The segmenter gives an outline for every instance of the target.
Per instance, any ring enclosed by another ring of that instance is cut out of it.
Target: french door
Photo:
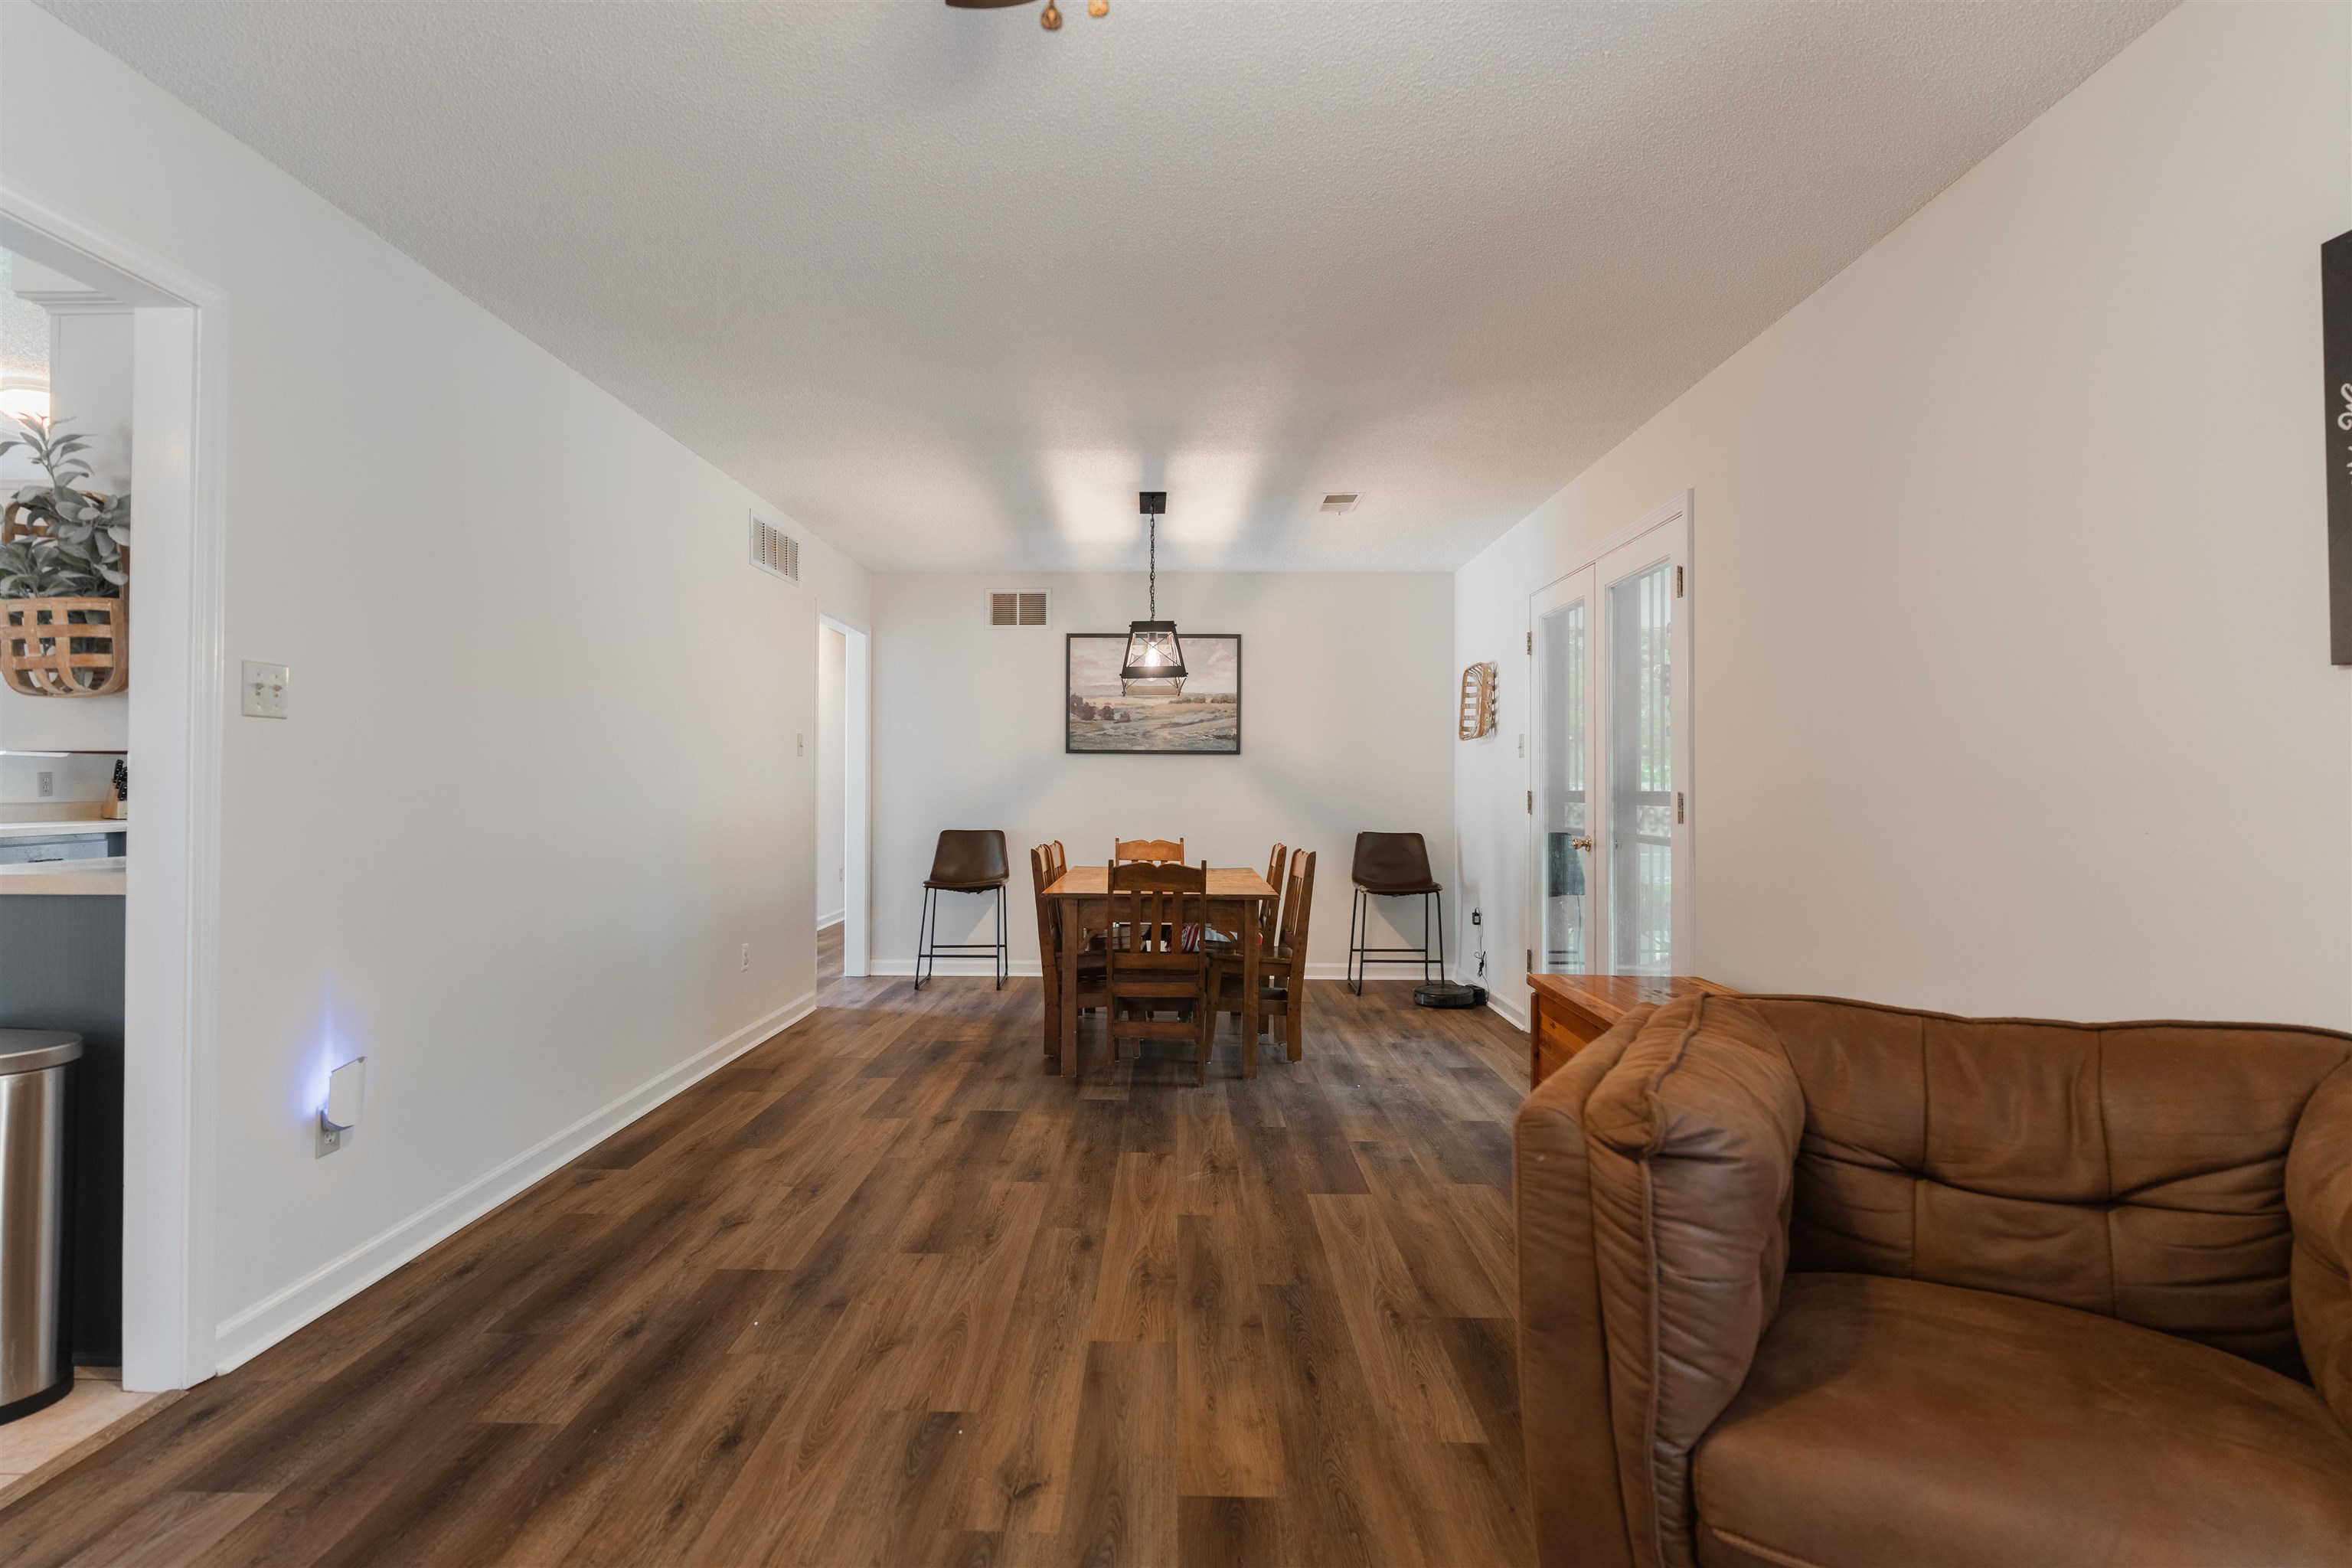
[[[1538,973],[1692,973],[1689,805],[1687,507],[1679,505],[1593,562],[1531,595],[1528,642],[1533,720],[1529,748],[1532,969]]]

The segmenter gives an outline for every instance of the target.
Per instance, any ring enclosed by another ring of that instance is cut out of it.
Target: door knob
[[[1588,837],[1578,837],[1570,838],[1571,848],[1590,851],[1593,847],[1593,841]]]

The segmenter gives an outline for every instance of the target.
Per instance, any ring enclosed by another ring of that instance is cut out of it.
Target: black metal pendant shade
[[[1165,510],[1166,492],[1139,492],[1139,510],[1150,521],[1149,618],[1132,622],[1120,678],[1123,683],[1171,682],[1165,689],[1181,691],[1181,683],[1188,675],[1175,622],[1156,619],[1156,521]]]
[[[1131,623],[1126,658],[1120,674],[1122,681],[1154,679],[1181,679],[1187,676],[1181,642],[1173,621],[1141,620]]]

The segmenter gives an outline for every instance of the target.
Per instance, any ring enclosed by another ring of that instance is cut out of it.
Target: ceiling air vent
[[[1360,492],[1332,493],[1325,495],[1318,510],[1322,512],[1337,514],[1345,513],[1353,510],[1362,498]]]
[[[1046,590],[999,590],[989,593],[989,623],[992,627],[1045,626],[1048,625],[1048,597]]]
[[[800,579],[800,547],[798,542],[753,513],[751,518],[751,563],[759,568],[795,582]]]

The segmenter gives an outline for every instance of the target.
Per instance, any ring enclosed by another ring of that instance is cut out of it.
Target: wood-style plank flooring
[[[1038,984],[835,979],[814,1016],[746,1055],[308,1329],[178,1403],[0,1514],[0,1560],[11,1563],[1478,1564],[1529,1562],[1515,1394],[1507,1131],[1526,1060],[1521,1037],[1494,1015],[1414,1010],[1406,983],[1313,984],[1304,1060],[1269,1049],[1248,1082],[1227,1021],[1209,1086],[1194,1089],[1187,1047],[1146,1056],[1082,1090],[1042,1069]]]

